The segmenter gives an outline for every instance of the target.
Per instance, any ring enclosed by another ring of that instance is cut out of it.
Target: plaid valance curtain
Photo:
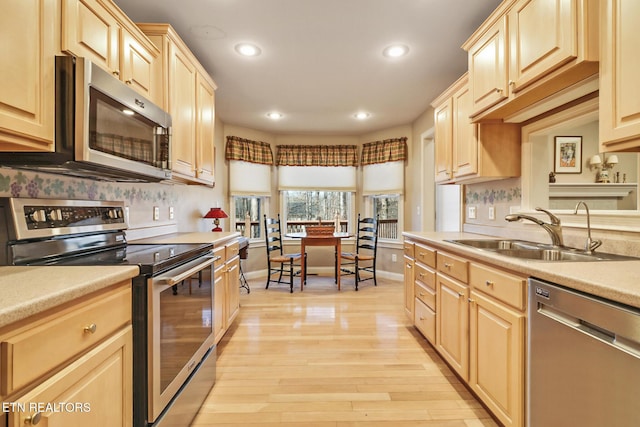
[[[363,144],[361,159],[361,165],[365,165],[398,161],[404,161],[407,157],[407,144],[406,146],[407,137],[400,137],[402,138],[397,138],[371,142]]]
[[[260,164],[273,165],[273,154],[269,143],[258,141],[254,141],[233,136],[227,136],[227,140],[225,152],[225,156],[227,160],[238,160],[247,162]]]
[[[277,145],[276,166],[357,166],[357,145]]]

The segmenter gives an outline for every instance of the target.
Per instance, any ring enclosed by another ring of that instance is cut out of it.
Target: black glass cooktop
[[[84,253],[73,256],[55,259],[43,260],[32,265],[88,266],[95,265],[135,265],[139,266],[141,274],[148,275],[158,274],[195,258],[208,254],[213,249],[213,244],[129,244],[118,248],[88,253]]]

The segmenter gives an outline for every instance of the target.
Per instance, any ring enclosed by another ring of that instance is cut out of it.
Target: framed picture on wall
[[[582,136],[555,136],[554,153],[554,173],[569,173],[580,174],[582,171]]]

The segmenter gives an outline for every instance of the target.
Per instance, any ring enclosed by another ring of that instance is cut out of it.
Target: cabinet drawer
[[[436,324],[436,313],[416,297],[415,304],[415,317],[414,322],[419,331],[433,344],[435,344]]]
[[[428,287],[435,291],[436,285],[436,280],[434,271],[421,265],[417,262],[415,265],[415,271],[414,276],[415,280],[420,282],[427,287]]]
[[[214,248],[213,253],[214,258],[218,258],[214,263],[214,269],[216,269],[223,265],[226,261],[226,248],[223,246],[218,248]]]
[[[438,252],[437,255],[437,270],[464,283],[468,283],[468,261],[462,258],[449,254]]]
[[[0,347],[0,370],[3,374],[0,381],[1,394],[6,395],[25,386],[84,352],[131,322],[132,299],[130,282],[126,282],[126,286],[111,290],[67,308],[52,313],[1,338]]]
[[[524,310],[526,303],[526,279],[522,277],[498,270],[491,267],[475,263],[471,263],[469,270],[469,283],[475,289],[493,297],[494,298],[510,305],[520,310]]]
[[[226,260],[229,260],[239,255],[239,242],[235,242],[226,246]]]
[[[436,268],[436,251],[433,249],[423,245],[419,244],[415,244],[414,254],[416,260],[430,267]]]
[[[436,310],[436,293],[435,288],[433,289],[426,287],[422,285],[417,281],[414,286],[414,290],[415,298],[420,300],[434,311]]]
[[[404,254],[409,257],[412,258],[414,258],[414,244],[413,242],[405,241],[404,244]]]

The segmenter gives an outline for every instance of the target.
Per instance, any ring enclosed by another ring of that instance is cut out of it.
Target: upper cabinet
[[[159,104],[161,100],[161,75],[159,58],[160,52],[141,31],[135,24],[131,22],[117,6],[109,0],[63,0],[61,21],[62,25],[61,42],[63,51],[72,55],[87,58],[135,89],[139,93],[154,102]]]
[[[598,0],[514,0],[503,2],[462,47],[468,51],[471,104],[470,115],[474,121],[493,119],[510,120],[510,116],[593,75],[598,72]]]
[[[520,144],[520,126],[516,124],[498,122],[472,123],[469,117],[471,105],[471,96],[467,73],[433,101],[435,130],[435,182],[440,183],[470,183],[519,176],[521,159]]]
[[[159,47],[161,52],[163,101],[160,105],[168,111],[172,118],[172,145],[171,160],[173,177],[183,181],[210,185],[214,185],[214,125],[215,121],[214,98],[215,84],[173,28],[167,24],[139,24],[140,29]]]
[[[0,151],[54,151],[54,57],[57,51],[55,41],[59,39],[58,28],[55,21],[57,3],[49,0],[13,0],[4,2],[0,19],[3,41],[1,50],[3,54],[0,69]]]
[[[601,0],[601,44],[599,129],[600,151],[640,151],[640,85],[638,81],[640,74],[640,64],[638,48],[640,41],[638,34],[638,25],[640,21],[640,2],[624,0]]]

